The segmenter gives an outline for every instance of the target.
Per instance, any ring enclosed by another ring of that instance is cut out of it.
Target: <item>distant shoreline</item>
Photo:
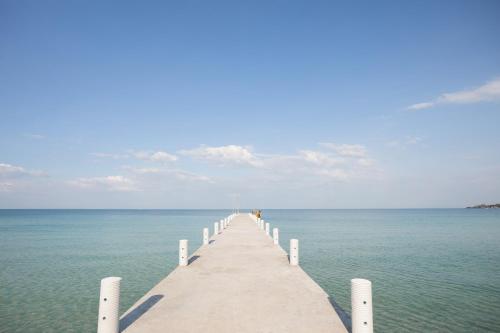
[[[500,203],[496,203],[498,204],[483,204],[467,207],[465,208],[472,209],[485,209],[496,208],[500,208]]]

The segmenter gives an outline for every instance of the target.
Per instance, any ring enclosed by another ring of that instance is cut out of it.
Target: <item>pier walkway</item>
[[[290,266],[286,252],[279,246],[273,244],[273,239],[260,229],[248,214],[241,214],[236,216],[222,233],[212,236],[208,245],[201,246],[190,258],[188,266],[179,266],[128,310],[121,318],[120,323],[121,331],[127,333],[185,332],[250,333],[343,333],[347,331],[328,299],[328,295],[298,266]]]

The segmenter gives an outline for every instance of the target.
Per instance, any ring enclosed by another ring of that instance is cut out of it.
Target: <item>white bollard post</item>
[[[209,230],[208,228],[204,228],[203,231],[203,244],[205,245],[209,244]]]
[[[119,333],[119,314],[120,292],[120,283],[122,279],[121,277],[108,277],[101,280],[100,291],[99,312],[97,333]]]
[[[182,266],[187,266],[188,264],[188,240],[180,240],[179,243],[179,265]]]
[[[215,222],[214,225],[214,235],[217,235],[219,233],[218,228],[218,222]]]
[[[265,223],[265,231],[267,236],[270,236],[270,223]]]
[[[352,333],[373,333],[373,323],[372,300],[372,292],[371,281],[364,279],[352,279],[351,282],[352,328]]]
[[[290,242],[290,255],[289,253],[290,259],[290,265],[296,266],[299,262],[299,241],[296,239],[291,239]]]
[[[279,245],[279,232],[278,228],[273,228],[273,241],[275,245]]]

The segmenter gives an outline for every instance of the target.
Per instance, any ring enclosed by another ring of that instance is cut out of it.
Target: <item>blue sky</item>
[[[166,2],[142,1],[0,1],[0,208],[214,208],[235,206],[270,208],[353,208],[456,207],[483,202],[500,202],[500,4],[496,1],[341,2],[331,1]]]

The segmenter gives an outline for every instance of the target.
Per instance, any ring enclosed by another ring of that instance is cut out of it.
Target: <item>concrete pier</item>
[[[121,331],[128,333],[186,332],[251,333],[348,333],[329,301],[328,296],[299,266],[290,266],[286,252],[281,247],[274,244],[273,239],[260,231],[254,220],[247,214],[241,214],[234,217],[224,233],[214,235],[208,245],[203,245],[190,257],[188,266],[178,267],[143,297],[122,316],[120,322]]]

